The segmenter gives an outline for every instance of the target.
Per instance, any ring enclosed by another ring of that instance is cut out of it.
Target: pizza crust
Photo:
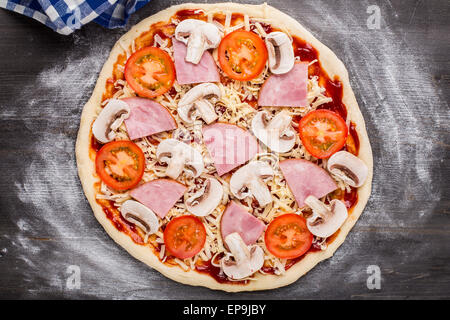
[[[291,284],[314,267],[319,262],[332,256],[337,249],[344,241],[347,235],[361,214],[370,196],[373,171],[373,158],[364,120],[350,85],[347,71],[343,64],[331,50],[320,42],[297,21],[280,11],[266,4],[258,5],[248,5],[232,3],[204,4],[194,4],[190,3],[171,7],[143,20],[120,38],[113,48],[109,57],[101,71],[92,96],[83,109],[76,145],[76,156],[79,176],[86,196],[92,208],[96,218],[113,240],[129,252],[132,256],[157,270],[170,279],[186,284],[231,292],[273,289]],[[99,181],[95,171],[95,166],[89,155],[91,138],[90,133],[90,127],[97,115],[96,110],[101,103],[102,95],[105,89],[107,78],[111,76],[117,58],[142,32],[147,31],[152,24],[161,21],[167,21],[178,11],[184,9],[202,9],[206,11],[218,10],[223,12],[230,11],[249,15],[250,17],[267,19],[271,23],[305,40],[317,49],[322,66],[331,79],[337,74],[343,84],[343,101],[347,108],[348,118],[356,124],[356,129],[360,143],[359,156],[367,165],[369,169],[367,180],[363,186],[358,189],[358,201],[351,214],[342,227],[338,235],[326,250],[307,254],[304,258],[289,269],[282,275],[265,275],[258,273],[254,276],[255,280],[246,285],[238,284],[224,284],[217,282],[212,276],[194,271],[185,271],[176,266],[169,266],[160,262],[158,256],[149,250],[149,247],[135,244],[129,236],[122,232],[118,231],[105,214],[95,198],[94,184]]]

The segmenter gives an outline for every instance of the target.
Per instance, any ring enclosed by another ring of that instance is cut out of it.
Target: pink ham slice
[[[308,196],[312,195],[318,198],[320,198],[337,189],[337,185],[327,172],[315,164],[309,161],[301,159],[288,159],[280,162],[279,166],[286,180],[288,185],[294,196],[297,203],[300,208],[305,205],[304,201]]]
[[[243,206],[239,204],[232,200],[228,205],[222,216],[221,221],[221,233],[223,240],[228,235],[237,231],[242,238],[244,242],[248,245],[254,244],[258,240],[262,233],[265,229],[265,224],[260,220],[255,217],[246,210]]]
[[[307,106],[307,92],[308,70],[308,63],[296,63],[293,69],[286,74],[278,75],[272,75],[266,80],[261,89],[259,94],[258,103],[259,106],[273,106],[277,107],[282,106]]]
[[[216,123],[202,128],[203,139],[216,168],[217,172],[220,176],[230,171],[254,157],[259,151],[257,140],[247,131],[235,125],[223,123]]]
[[[131,189],[130,195],[135,199],[154,211],[160,218],[164,218],[169,211],[174,205],[183,195],[187,188],[182,184],[174,180],[168,179],[158,179],[143,184],[132,190]]]
[[[171,130],[177,128],[177,124],[169,111],[164,107],[155,101],[144,98],[134,97],[132,98],[126,98],[122,99],[130,106],[130,116],[124,121],[129,136],[131,140],[137,139],[161,132]]]
[[[188,84],[210,82],[220,82],[220,77],[217,68],[216,64],[211,54],[207,51],[205,51],[200,61],[197,65],[185,61],[185,58],[187,49],[186,45],[179,41],[173,38],[173,44],[175,65],[177,82],[181,85]]]

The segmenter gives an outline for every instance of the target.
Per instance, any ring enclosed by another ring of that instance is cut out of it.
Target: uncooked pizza
[[[271,289],[292,283],[324,259],[329,258],[342,243],[362,212],[370,195],[372,175],[372,155],[364,121],[351,88],[345,67],[332,51],[318,41],[294,19],[269,5],[215,4],[185,4],[171,7],[143,20],[117,41],[101,72],[93,94],[83,110],[76,148],[79,175],[86,195],[97,219],[111,237],[133,256],[177,282],[229,291],[239,291]]]

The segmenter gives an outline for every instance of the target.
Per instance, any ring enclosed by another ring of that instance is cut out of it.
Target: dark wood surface
[[[374,166],[373,193],[362,216],[343,244],[331,259],[323,262],[294,284],[277,290],[249,293],[232,294],[179,284],[168,279],[134,259],[112,241],[96,221],[84,195],[77,175],[74,148],[82,107],[90,96],[99,72],[115,41],[134,24],[144,18],[180,1],[153,0],[133,16],[125,29],[108,30],[91,23],[68,37],[59,35],[35,21],[11,12],[0,10],[0,253],[0,298],[12,298],[201,299],[373,299],[450,298],[450,131],[449,93],[450,65],[449,61],[450,7],[448,1],[378,1],[308,1],[280,0],[267,2],[293,16],[339,56],[348,68],[353,88],[365,119],[373,150]],[[369,290],[366,286],[368,265],[378,265],[381,270],[381,289]],[[366,25],[368,5],[378,5],[381,11],[381,29],[370,30]],[[69,289],[66,284],[70,265],[80,266],[81,289]]]

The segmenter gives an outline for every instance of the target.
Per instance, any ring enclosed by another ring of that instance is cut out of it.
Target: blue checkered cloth
[[[107,28],[117,28],[125,25],[130,15],[151,0],[0,0],[0,7],[20,13],[35,19],[63,35],[67,35],[80,28],[91,21],[93,21]]]

